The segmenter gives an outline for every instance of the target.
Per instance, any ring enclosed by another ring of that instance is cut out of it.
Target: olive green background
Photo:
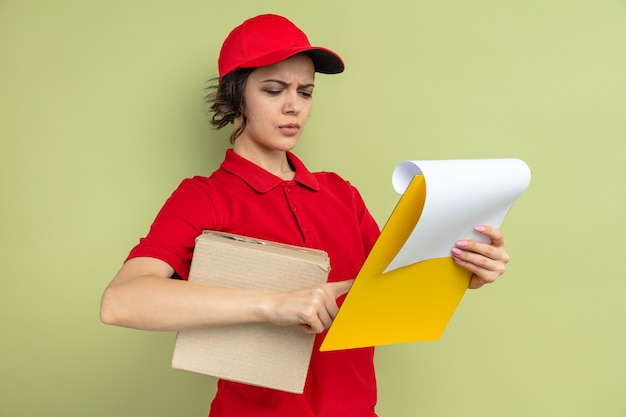
[[[466,294],[441,341],[388,346],[378,348],[379,414],[386,417],[587,416],[626,416],[626,285],[624,270],[624,141],[626,137],[626,2],[614,0],[453,1],[449,0],[268,2],[161,1],[0,0],[0,248],[4,275],[0,281],[0,417],[61,416],[206,416],[216,382],[211,378],[169,369],[175,334],[143,332],[101,325],[98,316],[100,295],[130,249],[145,232],[164,200],[184,177],[212,172],[224,156],[228,133],[211,130],[202,98],[206,80],[216,75],[216,56],[227,32],[248,17],[267,11],[287,15],[307,32],[312,42],[340,52],[348,67],[341,76],[318,75],[312,116],[296,152],[314,170],[334,170],[358,186],[377,221],[383,225],[398,199],[389,182],[394,165],[406,159],[437,159],[515,157],[525,160],[534,172],[531,186],[515,205],[503,227],[512,259],[507,274],[492,286]]]

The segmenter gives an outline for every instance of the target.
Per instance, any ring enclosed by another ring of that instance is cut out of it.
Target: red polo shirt
[[[355,278],[379,233],[379,228],[368,211],[358,191],[349,183],[334,173],[311,173],[297,157],[289,153],[288,158],[295,171],[295,178],[291,181],[284,181],[228,149],[220,168],[209,177],[196,177],[184,180],[166,202],[154,221],[147,236],[132,250],[128,258],[139,257],[153,257],[167,262],[181,278],[187,279],[196,237],[204,230],[218,230],[262,239],[324,250],[329,254],[331,265],[329,282]],[[320,334],[316,339],[304,393],[295,394],[221,380],[211,408],[210,417],[353,417],[373,417],[376,400],[376,387],[373,363],[373,348],[369,348],[330,352],[318,352],[324,334]]]

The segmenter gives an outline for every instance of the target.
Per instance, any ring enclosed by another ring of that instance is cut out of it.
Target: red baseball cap
[[[218,61],[219,74],[220,78],[229,73],[239,68],[253,68],[275,64],[296,54],[304,52],[312,59],[316,72],[331,74],[341,73],[344,69],[344,64],[339,55],[326,48],[312,46],[304,32],[284,17],[272,14],[265,14],[248,19],[232,30],[222,45]]]

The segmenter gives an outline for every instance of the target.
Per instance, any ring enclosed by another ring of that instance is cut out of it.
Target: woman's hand
[[[298,325],[308,333],[320,333],[329,328],[338,311],[337,298],[348,292],[354,280],[326,283],[311,287],[290,291],[275,293],[272,301],[268,306],[266,312],[268,316],[268,321],[276,325]]]
[[[475,228],[476,231],[486,236],[490,239],[490,243],[483,243],[472,240],[461,240],[456,242],[455,246],[452,250],[452,257],[455,262],[473,273],[469,286],[470,289],[480,288],[482,285],[494,282],[497,278],[505,272],[507,263],[511,260],[505,249],[505,244],[502,233],[499,229],[488,226],[481,226]]]

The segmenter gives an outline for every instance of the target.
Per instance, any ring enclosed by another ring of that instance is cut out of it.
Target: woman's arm
[[[106,324],[146,330],[166,330],[173,331],[206,326],[258,322],[267,322],[279,325],[299,325],[310,333],[319,333],[329,327],[337,312],[336,298],[348,291],[353,281],[327,283],[294,291],[282,292],[238,289],[214,288],[186,281],[171,279],[174,271],[168,264],[158,259],[145,257],[130,259],[125,263],[105,290],[101,301],[100,318]]]

